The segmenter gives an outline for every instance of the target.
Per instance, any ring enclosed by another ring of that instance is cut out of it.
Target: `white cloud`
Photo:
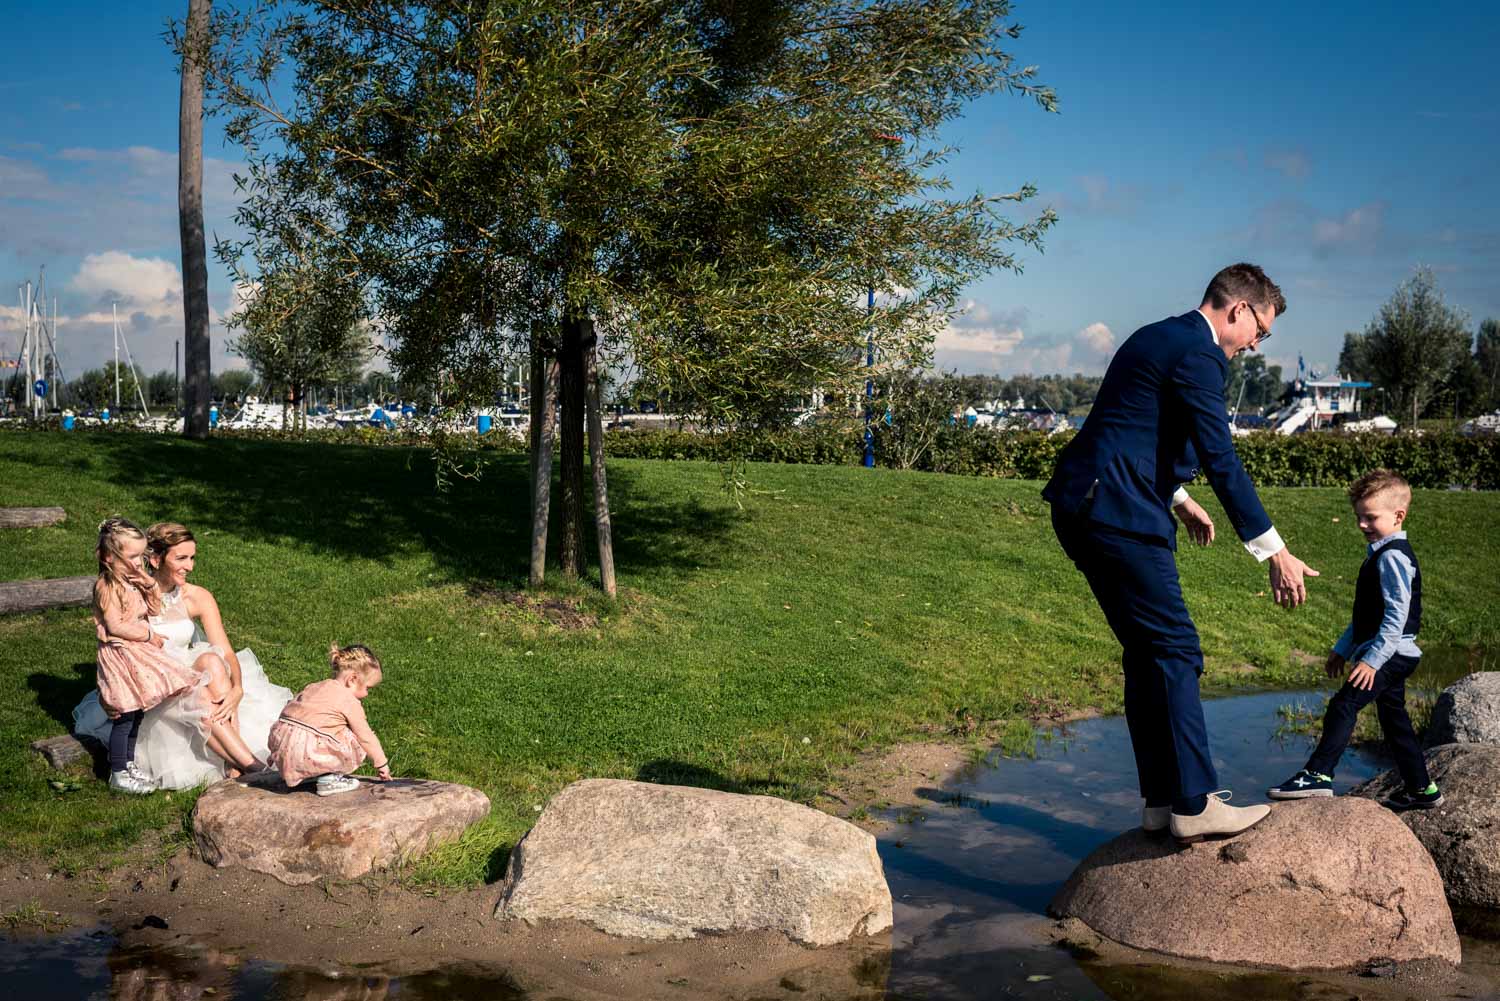
[[[935,341],[934,360],[937,368],[965,373],[1000,374],[1032,373],[1037,374],[1082,372],[1090,374],[1102,373],[1116,347],[1116,338],[1110,327],[1101,321],[1089,324],[1070,337],[1029,339],[1023,328],[1029,320],[1029,311],[1023,307],[996,312],[984,303],[970,300],[964,304],[964,311],[939,332]]]
[[[1300,180],[1308,176],[1311,171],[1311,163],[1306,153],[1300,150],[1268,150],[1264,157],[1264,162],[1267,167],[1280,172],[1291,179]]]
[[[1384,221],[1385,203],[1377,201],[1354,208],[1339,217],[1318,219],[1313,223],[1312,234],[1314,245],[1324,250],[1345,247],[1373,248],[1383,229]]]
[[[85,369],[98,368],[113,355],[116,314],[131,354],[143,374],[173,367],[174,346],[183,338],[184,322],[181,275],[176,263],[160,257],[138,256],[117,249],[85,256],[74,275],[50,289],[49,300],[55,295],[58,306],[56,334],[64,377],[73,378]],[[227,353],[228,334],[223,327],[221,313],[210,308],[210,332],[213,370],[243,367],[242,361]],[[0,329],[13,329],[21,322],[18,308],[0,305]]]
[[[1379,252],[1387,241],[1385,223],[1386,201],[1378,200],[1360,205],[1338,214],[1324,214],[1302,201],[1285,199],[1266,204],[1257,213],[1252,234],[1257,241],[1280,247],[1310,248],[1318,256],[1327,257],[1350,254]]]
[[[1115,347],[1115,336],[1109,327],[1101,322],[1095,322],[1080,330],[1074,340],[1082,347],[1105,360],[1113,354]]]
[[[136,257],[118,250],[85,256],[68,287],[84,298],[89,308],[108,315],[110,303],[118,303],[121,314],[143,313],[153,319],[182,318],[182,280],[177,264],[164,259]]]

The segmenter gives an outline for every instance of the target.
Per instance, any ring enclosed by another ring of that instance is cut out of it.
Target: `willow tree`
[[[533,581],[544,553],[552,372],[560,383],[561,553],[564,573],[583,570],[583,431],[591,369],[601,345],[638,367],[644,380],[718,428],[756,421],[800,394],[858,396],[868,341],[888,365],[920,364],[966,283],[991,270],[1017,267],[1016,248],[1037,244],[1052,214],[1011,222],[999,209],[1035,193],[953,196],[943,175],[940,130],[971,99],[996,91],[1026,95],[1053,111],[1055,97],[1001,46],[1019,35],[1006,0],[533,0],[521,3],[326,0],[292,5],[279,17],[262,10],[227,33],[217,73],[239,140],[276,139],[254,149],[245,218],[250,227],[275,216],[289,180],[333,208],[349,266],[368,278],[402,371],[440,372],[456,393],[488,391],[499,359],[523,350],[533,358],[534,491],[540,532],[533,542]],[[602,489],[602,451],[596,450],[596,484]]]

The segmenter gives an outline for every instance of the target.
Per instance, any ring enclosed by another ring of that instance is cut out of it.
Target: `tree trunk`
[[[529,576],[529,587],[536,588],[544,582],[552,469],[553,426],[556,412],[556,390],[558,378],[558,361],[546,354],[534,333],[531,351],[531,375],[530,408],[532,516]]]
[[[594,506],[601,584],[603,591],[613,599],[617,593],[607,490],[602,417],[600,407],[600,386],[597,362],[597,341],[590,322],[585,371],[589,452],[594,490]]]
[[[589,318],[568,313],[563,317],[560,353],[560,468],[562,520],[559,552],[562,572],[570,579],[578,579],[587,568],[584,547],[585,501],[584,487],[585,411],[585,335],[593,332]]]
[[[66,518],[65,508],[52,506],[50,507],[16,507],[0,508],[0,528],[33,528],[49,526],[63,522]]]
[[[65,578],[28,580],[0,583],[0,613],[30,612],[55,607],[74,607],[90,604],[93,599],[95,576],[79,576]]]
[[[179,213],[185,322],[184,347],[186,412],[183,433],[187,438],[202,439],[208,437],[211,388],[208,289],[202,191],[202,131],[205,65],[208,53],[211,0],[190,0],[183,40],[179,118]]]

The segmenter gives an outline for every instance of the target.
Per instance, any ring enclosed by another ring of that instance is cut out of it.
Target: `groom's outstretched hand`
[[[1269,580],[1273,598],[1279,604],[1288,609],[1294,608],[1305,602],[1307,594],[1304,577],[1319,577],[1319,573],[1291,554],[1288,548],[1284,547],[1269,558]]]

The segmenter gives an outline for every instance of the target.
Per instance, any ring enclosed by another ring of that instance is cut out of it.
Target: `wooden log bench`
[[[101,744],[91,737],[81,737],[71,734],[65,734],[34,741],[29,745],[32,750],[42,755],[53,768],[62,769],[76,761],[93,759],[95,755],[105,752]]]
[[[49,608],[85,606],[92,602],[95,576],[79,576],[75,577],[0,582],[0,614],[38,611]]]
[[[66,511],[61,507],[12,507],[10,508],[0,508],[0,528],[31,528],[48,526],[62,522],[66,517]]]

